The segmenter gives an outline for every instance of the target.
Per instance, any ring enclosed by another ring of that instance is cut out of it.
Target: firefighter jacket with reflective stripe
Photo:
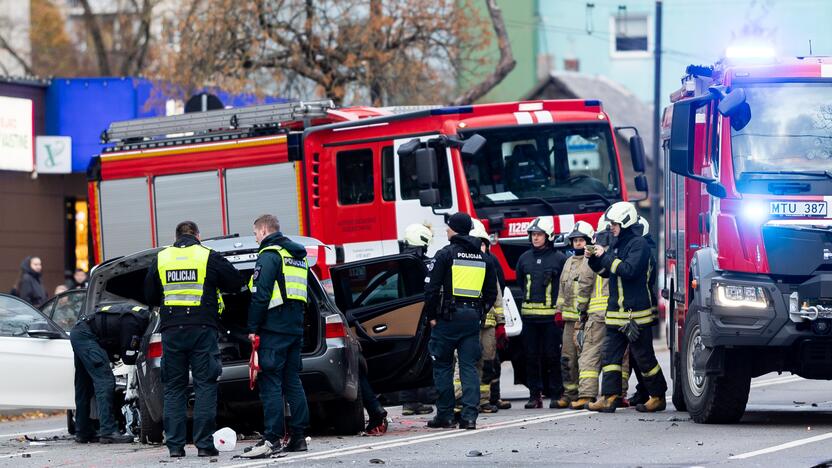
[[[648,279],[651,274],[650,249],[648,243],[643,237],[635,235],[631,229],[622,229],[614,244],[600,257],[592,257],[589,262],[593,270],[604,276],[608,276],[610,292],[607,306],[606,321],[607,325],[625,325],[631,318],[641,325],[649,324],[652,320],[652,305]]]
[[[450,239],[450,244],[442,248],[427,265],[429,273],[425,280],[425,299],[424,312],[429,320],[438,319],[456,304],[477,307],[482,315],[493,307],[497,294],[497,277],[492,262],[488,261],[480,249],[481,239],[469,236],[456,235]]]
[[[287,238],[278,232],[271,234],[262,240],[260,252],[249,284],[252,295],[248,315],[248,332],[256,334],[264,331],[300,336],[303,332],[303,316],[308,297],[307,279],[309,275],[305,248]]]
[[[160,331],[175,326],[204,326],[217,327],[218,301],[218,292],[237,293],[245,286],[244,280],[234,266],[220,254],[200,245],[199,241],[193,236],[183,235],[172,246],[160,251],[152,263],[145,278],[145,298],[148,305],[160,307]]]
[[[656,257],[653,253],[656,248],[656,244],[651,234],[648,234],[644,237],[647,242],[651,252],[650,259],[650,274],[648,278],[648,283],[650,292],[652,311],[653,320],[658,321],[658,302],[657,279],[657,262]]]
[[[495,270],[497,278],[497,294],[494,305],[491,309],[487,311],[485,319],[483,323],[483,328],[493,328],[500,324],[505,324],[505,319],[503,309],[502,291],[503,287],[500,280],[502,276],[502,270],[498,260],[489,251],[485,255],[486,260],[492,264]]]
[[[599,274],[595,276],[588,309],[588,313],[603,319],[606,313],[609,297],[609,279],[604,277]]]
[[[522,254],[518,260],[515,270],[522,297],[521,314],[526,321],[552,321],[555,311],[555,305],[559,291],[559,281],[566,259],[563,253],[555,250],[548,244],[540,249],[532,248]]]
[[[560,279],[556,308],[561,310],[563,319],[567,321],[576,321],[580,318],[580,314],[587,312],[591,293],[596,275],[589,266],[587,257],[573,255],[566,260]]]

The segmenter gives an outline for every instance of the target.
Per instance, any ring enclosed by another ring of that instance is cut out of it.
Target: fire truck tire
[[[334,433],[338,435],[355,435],[361,433],[364,429],[365,420],[360,388],[355,401],[339,400],[327,402],[325,407],[326,413],[331,422]]]
[[[675,352],[672,354],[673,364],[673,371],[671,376],[672,380],[672,402],[677,411],[681,411],[682,412],[687,411],[687,406],[685,400],[681,377],[682,372],[681,363],[681,358],[680,353]]]
[[[162,422],[154,422],[143,399],[139,398],[140,420],[140,442],[143,444],[161,444],[163,441],[163,427]]]
[[[692,363],[695,352],[704,348],[701,338],[700,313],[692,310],[685,323],[685,333],[679,371],[687,410],[694,422],[708,424],[725,424],[738,422],[743,416],[749,396],[751,376],[733,363],[732,356],[726,352],[724,376],[694,376]]]

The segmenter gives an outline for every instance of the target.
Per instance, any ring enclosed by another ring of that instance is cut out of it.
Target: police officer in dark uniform
[[[70,339],[74,354],[75,370],[75,395],[76,409],[75,414],[76,442],[81,443],[99,442],[103,444],[124,443],[134,442],[132,436],[120,433],[113,412],[113,404],[115,389],[115,380],[110,363],[122,359],[124,363],[130,365],[134,364],[141,338],[148,325],[148,310],[140,306],[120,304],[101,307],[97,312],[78,321],[71,330]],[[90,400],[94,396],[98,407],[100,436],[96,435],[90,419]]]
[[[258,335],[260,340],[259,355],[260,372],[258,379],[264,412],[264,427],[263,439],[253,446],[246,449],[242,456],[246,458],[266,458],[281,451],[294,452],[307,450],[304,432],[308,426],[309,414],[307,403],[300,377],[304,313],[307,303],[308,291],[307,287],[308,267],[305,247],[285,237],[280,231],[278,219],[274,215],[266,214],[254,221],[254,233],[260,245],[259,256],[249,285],[252,295],[248,313],[249,338],[254,341]],[[288,425],[291,437],[287,445],[282,446],[285,434],[284,411],[284,397],[290,408],[291,417]]]
[[[428,347],[433,363],[434,383],[438,391],[437,414],[427,425],[432,428],[451,428],[456,426],[453,416],[454,401],[453,370],[454,350],[458,354],[461,383],[463,392],[462,399],[463,408],[458,426],[462,429],[475,429],[479,402],[479,379],[476,367],[481,355],[479,336],[482,321],[486,312],[493,306],[497,295],[497,278],[492,263],[486,260],[481,250],[481,240],[468,235],[474,226],[470,216],[464,213],[457,213],[447,218],[449,245],[439,250],[428,267],[430,275],[426,278],[424,313],[430,321],[432,332]]]
[[[219,292],[239,292],[245,283],[233,265],[218,253],[202,246],[199,240],[199,229],[193,221],[185,221],[176,226],[176,240],[173,246],[161,250],[152,264],[145,279],[145,294],[149,305],[160,305],[160,330],[162,334],[163,355],[161,365],[162,382],[164,387],[164,425],[167,445],[171,457],[185,457],[187,415],[186,411],[189,368],[192,374],[195,399],[193,414],[193,439],[200,457],[215,456],[217,452],[212,437],[215,427],[217,396],[217,381],[223,369],[218,344]]]
[[[644,383],[650,396],[647,402],[635,406],[639,412],[652,412],[665,410],[665,395],[667,384],[654,352],[650,327],[653,321],[649,280],[651,273],[651,252],[647,242],[633,227],[637,225],[638,216],[634,206],[627,202],[618,202],[609,207],[604,215],[616,239],[609,252],[599,245],[590,259],[590,267],[600,275],[609,278],[610,292],[605,320],[606,324],[606,336],[602,356],[602,397],[586,406],[589,410],[613,413],[621,404],[622,362],[627,346],[642,372]]]
[[[523,406],[527,409],[542,408],[542,394],[544,387],[544,378],[548,378],[548,390],[550,394],[550,408],[555,408],[564,391],[561,370],[561,349],[562,331],[556,323],[556,301],[559,291],[560,276],[566,261],[566,256],[553,248],[552,243],[555,237],[554,224],[551,217],[537,217],[527,229],[533,247],[522,254],[518,260],[515,270],[522,295],[521,315],[523,322],[522,338],[526,363],[526,379],[530,394],[528,402]]]

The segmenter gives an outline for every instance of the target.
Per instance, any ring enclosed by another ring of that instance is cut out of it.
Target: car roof
[[[202,242],[203,245],[221,253],[245,251],[246,250],[258,250],[259,246],[254,236],[238,236],[227,236],[219,238],[209,239]],[[286,235],[286,237],[293,241],[306,247],[315,247],[325,245],[316,239],[310,237],[294,235]]]

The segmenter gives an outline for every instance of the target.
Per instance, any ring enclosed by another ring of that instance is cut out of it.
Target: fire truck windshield
[[[766,83],[745,86],[746,100],[750,107],[751,117],[748,125],[739,130],[732,129],[731,149],[736,180],[748,180],[755,177],[793,178],[803,176],[814,176],[832,171],[832,83]]]
[[[478,129],[474,131],[486,138],[486,145],[476,156],[464,159],[465,172],[475,207],[500,204],[522,203],[528,199],[561,200],[582,195],[590,195],[604,199],[620,197],[619,179],[615,155],[608,124],[554,124],[520,128]]]

